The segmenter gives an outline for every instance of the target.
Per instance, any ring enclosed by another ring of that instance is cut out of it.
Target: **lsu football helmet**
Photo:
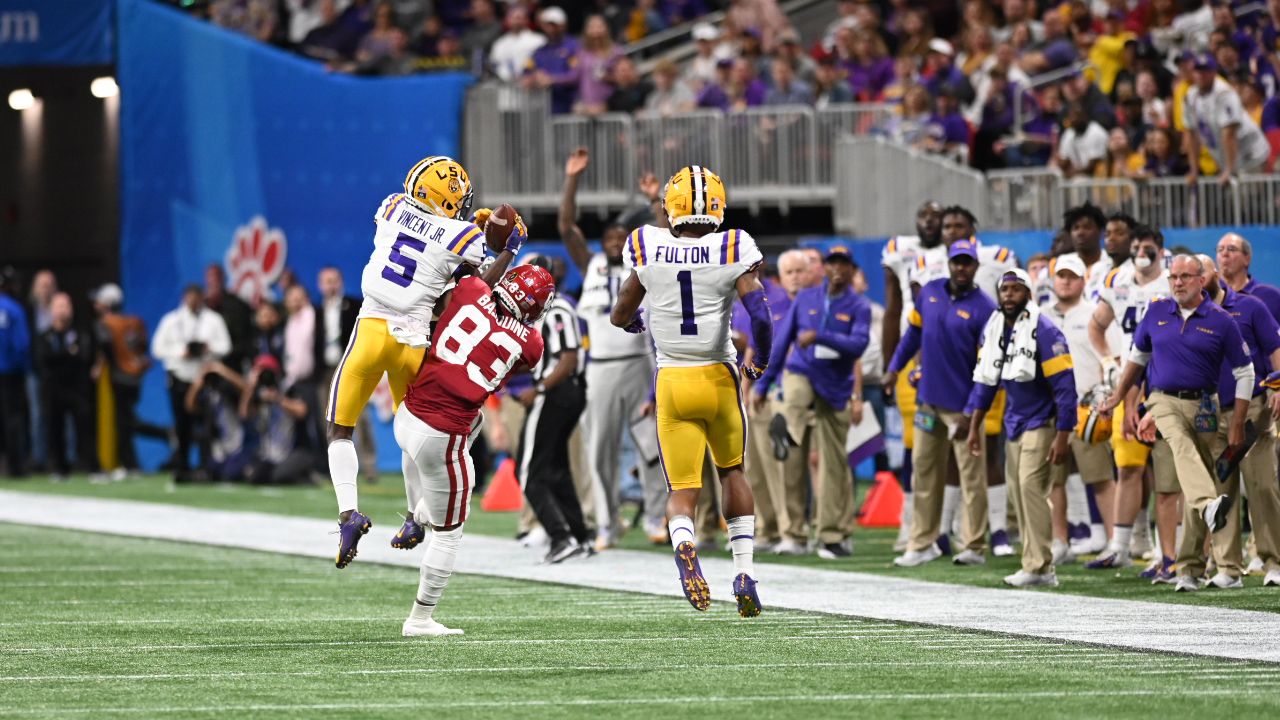
[[[468,217],[473,199],[473,189],[466,172],[458,162],[446,156],[431,156],[417,163],[409,172],[404,182],[405,196],[411,203],[432,214],[446,218],[459,220]]]
[[[542,318],[555,296],[555,283],[550,273],[537,265],[528,264],[518,266],[507,273],[494,289],[494,296],[505,311],[525,324],[532,324]]]
[[[1111,393],[1111,387],[1104,382],[1092,388],[1084,397],[1078,407],[1076,433],[1082,440],[1091,444],[1099,444],[1107,441],[1113,436],[1113,418],[1109,415],[1104,415],[1099,412],[1099,408]]]
[[[672,228],[685,224],[708,224],[717,227],[723,222],[726,203],[725,187],[720,177],[704,167],[693,165],[681,169],[668,182],[664,192],[663,207]]]

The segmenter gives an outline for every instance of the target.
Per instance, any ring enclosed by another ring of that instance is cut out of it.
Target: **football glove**
[[[1269,374],[1260,384],[1261,386],[1273,389],[1280,389],[1280,370]]]
[[[644,310],[641,309],[637,310],[631,321],[623,328],[626,332],[635,334],[644,332],[647,329],[642,317]]]
[[[1114,357],[1104,357],[1101,362],[1102,382],[1113,388],[1117,387],[1120,375],[1121,367],[1121,363],[1119,359]]]
[[[528,230],[521,218],[517,215],[515,226],[508,238],[504,249],[510,252],[514,255],[518,254],[523,244],[528,238]]]
[[[754,381],[759,379],[767,369],[767,365],[763,367],[759,367],[753,363],[744,363],[741,367],[742,372],[749,378]]]
[[[477,226],[482,230],[485,229],[487,221],[492,213],[492,210],[488,208],[482,208],[475,211],[467,220]]]

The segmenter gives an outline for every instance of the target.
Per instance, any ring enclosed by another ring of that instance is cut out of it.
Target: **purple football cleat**
[[[339,525],[340,542],[335,564],[338,569],[344,568],[357,556],[357,546],[361,537],[369,531],[371,523],[368,517],[356,511],[352,511],[348,519]]]
[[[417,523],[413,516],[406,516],[402,527],[398,533],[394,536],[391,542],[391,546],[398,549],[411,550],[421,543],[425,538],[425,527]]]
[[[703,611],[709,609],[711,602],[709,586],[702,573],[696,552],[692,543],[682,541],[676,550],[675,559],[680,572],[682,588],[687,599],[695,609]]]
[[[939,535],[939,536],[935,542],[942,553],[942,555],[949,556],[953,554],[951,543],[948,534],[944,533]]]
[[[746,618],[756,617],[761,614],[762,608],[756,589],[758,583],[745,573],[739,573],[735,579],[733,586],[738,605],[738,610],[741,617]]]
[[[1174,560],[1164,556],[1161,561],[1150,568],[1140,573],[1140,577],[1151,580],[1153,584],[1172,583],[1176,582],[1176,565]]]

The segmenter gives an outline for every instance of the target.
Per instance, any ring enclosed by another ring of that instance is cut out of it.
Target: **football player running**
[[[419,590],[411,613],[403,627],[404,636],[433,636],[463,634],[463,630],[447,628],[433,619],[433,612],[454,568],[476,476],[469,450],[482,425],[480,410],[487,398],[502,387],[510,373],[537,366],[543,352],[543,339],[534,327],[556,295],[552,276],[542,267],[526,265],[513,269],[492,289],[478,277],[464,277],[440,299],[442,311],[435,341],[405,399],[404,410],[396,414],[394,425],[396,440],[414,466],[415,491],[420,500],[415,514],[418,523],[431,525],[433,532],[421,565]]]
[[[375,216],[375,247],[362,275],[363,302],[358,320],[332,382],[326,412],[330,472],[339,506],[339,545],[335,565],[342,569],[356,557],[358,540],[372,527],[369,518],[358,511],[357,479],[359,463],[352,437],[357,420],[385,372],[396,408],[402,404],[409,383],[417,376],[430,341],[432,315],[448,283],[459,276],[462,268],[478,268],[487,255],[483,230],[467,218],[472,201],[472,187],[464,168],[450,157],[434,156],[420,161],[408,172],[402,192],[386,197]],[[411,461],[401,455],[410,514],[392,546],[410,550],[422,541],[426,531],[412,519],[418,504],[416,471]],[[527,234],[518,220],[505,249],[482,276],[490,287],[501,278]],[[488,219],[488,211],[478,211],[480,223]]]
[[[754,272],[764,260],[753,239],[741,230],[717,232],[724,218],[726,192],[720,177],[696,164],[678,171],[667,184],[662,205],[670,229],[646,225],[630,234],[623,255],[631,268],[611,312],[611,323],[635,333],[646,330],[639,307],[648,295],[651,329],[657,352],[656,409],[659,456],[670,492],[665,513],[685,596],[697,610],[709,609],[711,596],[694,548],[694,512],[701,487],[704,453],[709,445],[723,488],[723,505],[734,563],[733,588],[741,617],[757,617],[762,610],[753,577],[754,497],[743,472],[746,428],[735,349],[731,339],[731,315],[735,297],[740,297],[749,314],[755,343],[766,366],[772,349],[772,316],[762,285]],[[760,377],[764,368],[748,363],[741,370],[754,380]]]

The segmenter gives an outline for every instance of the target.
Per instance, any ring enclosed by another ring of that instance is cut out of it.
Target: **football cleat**
[[[1006,530],[996,530],[991,535],[992,554],[997,557],[1011,556],[1017,554],[1011,543]]]
[[[1004,577],[1003,581],[1010,586],[1021,588],[1044,587],[1057,587],[1059,583],[1054,570],[1050,569],[1049,572],[1041,574],[1027,572],[1024,570],[1019,570],[1014,574]]]
[[[942,532],[935,542],[935,544],[942,555],[951,556],[953,553],[951,542],[948,534]]]
[[[541,564],[556,564],[575,556],[580,553],[581,547],[574,538],[571,537],[557,542],[553,542],[549,551],[541,561]]]
[[[687,599],[694,608],[701,611],[709,610],[711,599],[709,586],[701,571],[696,551],[692,543],[686,541],[679,544],[675,554],[675,560],[680,572],[682,589]]]
[[[417,620],[412,617],[406,620],[402,628],[402,635],[408,637],[436,637],[448,635],[463,635],[464,631],[460,629],[451,629],[430,618],[423,620]]]
[[[1243,583],[1240,577],[1228,575],[1227,573],[1220,571],[1208,580],[1205,587],[1209,588],[1230,589],[1236,589],[1243,588]]]
[[[1117,569],[1132,567],[1133,563],[1132,556],[1126,551],[1119,551],[1113,550],[1105,553],[1096,559],[1085,564],[1085,568],[1090,570]]]
[[[975,566],[984,565],[986,561],[985,555],[983,553],[970,549],[966,549],[955,556],[952,561],[954,565]]]
[[[735,578],[733,586],[738,605],[738,611],[741,617],[745,618],[756,617],[761,614],[762,608],[757,592],[757,582],[745,573],[740,573]]]
[[[1052,561],[1055,566],[1075,563],[1078,560],[1067,543],[1059,539],[1055,538],[1052,542],[1051,549],[1052,557]]]
[[[1196,577],[1189,576],[1177,576],[1174,588],[1175,592],[1195,592],[1199,590],[1199,583]]]
[[[411,550],[424,541],[426,534],[425,527],[417,523],[412,516],[405,516],[401,530],[391,539],[391,546],[398,549]]]
[[[1155,562],[1152,567],[1140,573],[1140,577],[1151,580],[1152,584],[1163,584],[1176,582],[1176,567],[1174,559],[1164,557],[1159,561]]]
[[[357,511],[353,511],[348,519],[339,525],[340,542],[335,564],[338,569],[344,568],[357,556],[357,546],[361,536],[368,533],[371,523],[368,517]]]
[[[921,551],[909,550],[902,555],[894,559],[893,564],[900,567],[915,567],[937,559],[943,555],[943,554],[936,543]]]

